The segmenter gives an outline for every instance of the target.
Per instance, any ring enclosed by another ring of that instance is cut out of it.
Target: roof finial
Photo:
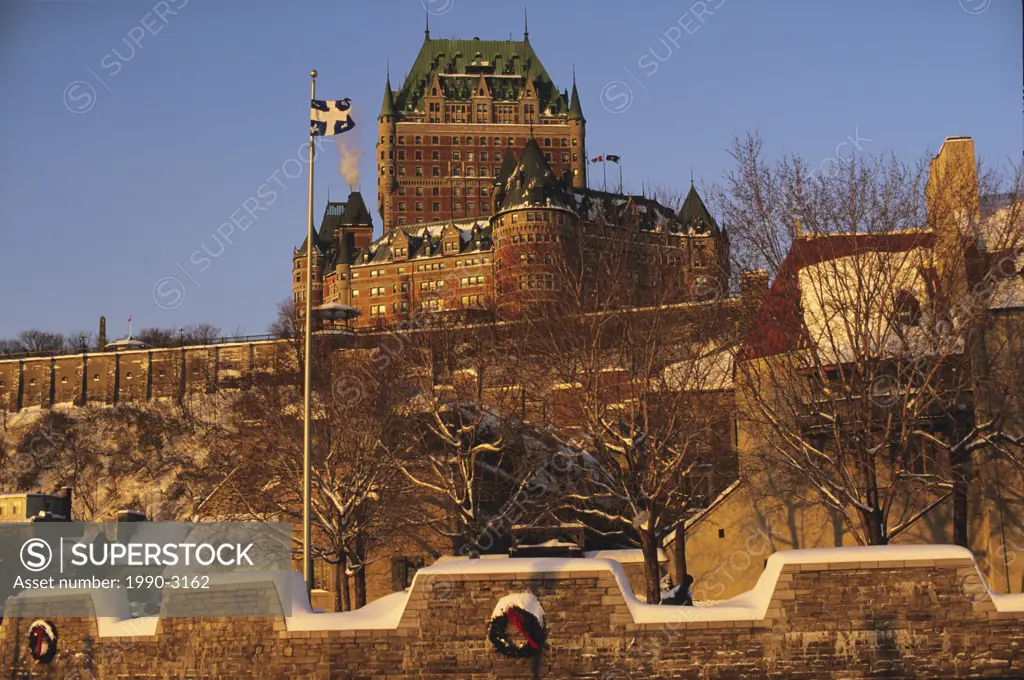
[[[430,40],[429,25],[429,17],[430,15],[429,11],[425,9],[425,40]]]
[[[386,62],[386,80],[389,84],[390,82],[390,59],[388,58]]]
[[[524,41],[529,42],[528,17],[527,8],[524,3]]]
[[[572,77],[573,83],[575,86],[576,81],[575,62],[573,62],[572,67]]]
[[[690,170],[691,188],[695,187],[694,186],[694,177],[693,173],[692,164]]]

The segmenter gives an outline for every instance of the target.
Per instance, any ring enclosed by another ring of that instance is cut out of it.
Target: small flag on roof
[[[346,98],[341,100],[311,100],[310,125],[310,132],[311,136],[337,135],[345,132],[353,128],[355,124],[350,114],[350,99]]]
[[[607,155],[603,157],[605,158],[604,159],[610,162],[619,163],[620,161],[620,156],[616,155]]]

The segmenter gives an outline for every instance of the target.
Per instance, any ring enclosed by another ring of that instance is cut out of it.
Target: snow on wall
[[[763,620],[776,590],[780,574],[786,566],[809,564],[825,564],[837,566],[862,562],[909,561],[973,559],[972,553],[965,548],[948,545],[891,545],[779,551],[769,557],[767,566],[753,589],[728,600],[704,607],[690,607],[651,605],[641,601],[633,594],[620,561],[601,558],[525,558],[444,560],[417,571],[410,589],[384,597],[356,611],[333,613],[315,613],[307,600],[302,574],[291,573],[291,593],[282,593],[280,589],[288,587],[278,583],[279,595],[291,597],[291,616],[284,617],[287,631],[354,630],[392,630],[398,627],[412,591],[420,580],[430,577],[442,578],[469,575],[492,575],[496,577],[529,573],[547,576],[561,573],[610,572],[618,583],[623,597],[635,623],[677,623]],[[154,635],[158,618],[98,618],[99,637],[143,635]],[[1024,594],[1002,595],[989,592],[997,612],[1024,612]],[[253,574],[231,574],[231,582],[268,581],[267,575]],[[123,592],[67,591],[78,593],[88,592],[94,598],[125,597]],[[47,596],[59,594],[51,589]]]

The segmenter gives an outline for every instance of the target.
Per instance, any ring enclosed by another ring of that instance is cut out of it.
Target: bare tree
[[[647,602],[661,602],[659,551],[671,532],[677,532],[678,567],[685,575],[685,520],[736,475],[730,436],[731,401],[729,397],[735,319],[732,306],[719,300],[686,302],[693,295],[686,269],[672,264],[669,255],[647,245],[635,232],[643,227],[635,214],[607,213],[596,222],[567,230],[558,270],[560,294],[554,307],[542,313],[526,312],[532,354],[542,362],[539,373],[548,375],[556,437],[566,447],[579,453],[580,465],[589,472],[566,499],[593,531],[620,536],[641,547],[644,557]]]
[[[404,436],[394,442],[393,455],[400,472],[422,496],[428,524],[451,541],[454,553],[490,548],[493,532],[502,533],[507,526],[507,514],[514,509],[508,501],[532,483],[532,449],[523,443],[524,426],[521,418],[522,390],[518,373],[521,366],[518,338],[503,324],[464,325],[458,314],[435,313],[423,319],[417,331],[402,334],[400,350],[392,353],[394,362],[413,390],[403,408],[408,420]]]
[[[282,339],[296,338],[294,300],[291,296],[279,302],[276,308],[276,315],[275,319],[267,328],[268,333]]]
[[[379,384],[365,380],[371,359],[364,353],[333,356],[317,347],[313,398],[312,504],[314,531],[313,556],[334,567],[337,610],[350,609],[348,577],[354,575],[356,608],[366,604],[365,571],[374,549],[386,539],[397,524],[392,504],[397,499],[396,486],[401,480],[385,448],[384,437],[396,427],[395,389],[400,383],[382,374]],[[202,509],[204,515],[252,520],[300,522],[302,517],[303,459],[302,387],[291,384],[260,385],[242,394],[231,408],[228,427],[234,435],[216,450],[213,479],[219,479]],[[303,547],[298,537],[297,551]]]
[[[818,501],[838,516],[859,544],[885,544],[947,498],[953,498],[955,541],[966,546],[966,506],[972,456],[1007,437],[998,414],[979,417],[974,398],[984,381],[976,358],[977,330],[987,315],[987,306],[970,283],[982,261],[963,227],[963,216],[977,215],[978,177],[986,177],[972,165],[958,169],[974,183],[938,186],[934,166],[930,181],[924,162],[909,166],[894,159],[849,159],[814,178],[800,158],[785,158],[772,165],[762,159],[760,139],[749,137],[734,144],[737,169],[728,176],[723,205],[742,264],[767,266],[775,275],[772,293],[755,321],[741,374],[749,422],[765,444],[766,456],[790,468],[816,492]]]
[[[65,349],[65,340],[63,335],[34,329],[20,332],[17,337],[17,341],[25,352],[58,352]]]

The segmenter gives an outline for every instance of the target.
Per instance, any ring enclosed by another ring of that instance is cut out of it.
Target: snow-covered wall
[[[630,594],[620,563],[603,559],[520,559],[447,561],[418,571],[411,589],[380,600],[357,612],[321,614],[310,611],[298,577],[293,583],[291,616],[213,620],[180,618],[119,620],[52,619],[60,640],[57,658],[45,667],[28,658],[24,642],[31,619],[7,617],[0,626],[0,675],[14,678],[31,668],[32,677],[301,677],[425,679],[447,677],[658,678],[913,677],[1022,677],[1024,668],[1024,596],[992,596],[984,587],[969,551],[950,546],[889,546],[780,552],[772,556],[758,585],[746,594],[707,608],[645,605]],[[494,652],[486,635],[496,603],[513,593],[532,593],[544,613],[548,641],[535,670],[530,660],[510,660]],[[83,614],[90,608],[89,594],[81,594]]]

